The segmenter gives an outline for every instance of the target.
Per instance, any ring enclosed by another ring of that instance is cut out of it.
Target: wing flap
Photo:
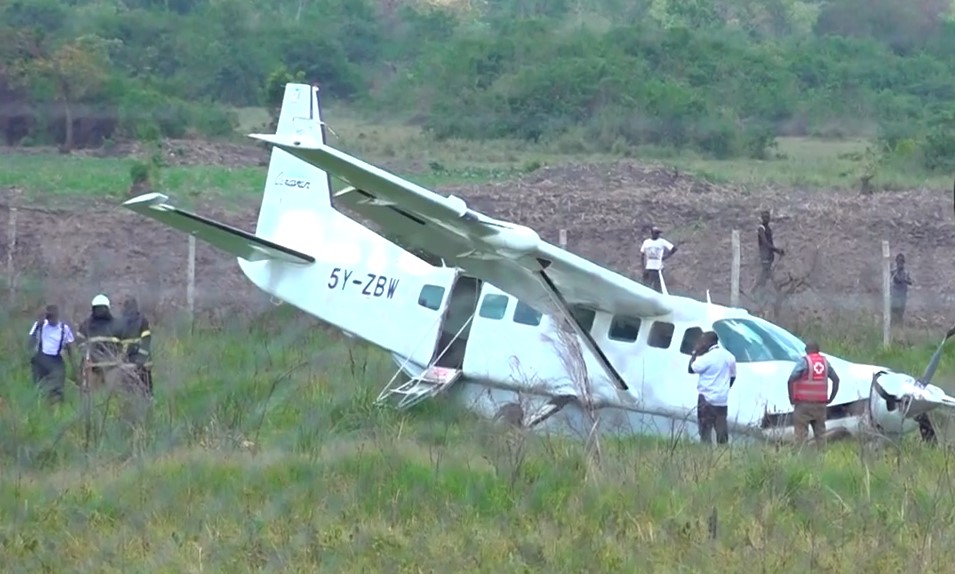
[[[171,227],[190,234],[230,254],[249,261],[279,260],[291,263],[302,264],[314,263],[315,258],[311,256],[258,237],[250,233],[178,208],[168,203],[168,197],[159,193],[148,193],[123,202],[124,207]]]

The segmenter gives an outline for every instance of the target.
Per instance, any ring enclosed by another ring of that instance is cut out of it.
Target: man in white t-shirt
[[[57,306],[48,304],[43,315],[32,326],[29,333],[31,347],[34,352],[31,362],[32,374],[35,383],[51,402],[62,402],[64,398],[64,391],[66,372],[66,366],[62,356],[64,350],[68,353],[74,374],[78,373],[73,352],[74,335],[69,325],[60,320]]]
[[[727,412],[729,391],[735,381],[736,375],[736,359],[730,352],[720,346],[717,334],[711,330],[702,334],[698,340],[688,364],[688,373],[698,374],[698,402],[697,415],[701,442],[712,443],[712,430],[716,430],[716,442],[721,445],[728,442]]]
[[[654,225],[651,230],[651,237],[645,240],[641,247],[641,251],[643,267],[643,282],[659,292],[661,291],[661,274],[664,266],[663,261],[667,259],[677,251],[677,247],[665,239],[661,237],[661,229]]]

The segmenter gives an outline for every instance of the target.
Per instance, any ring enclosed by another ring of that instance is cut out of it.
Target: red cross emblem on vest
[[[813,366],[813,370],[816,375],[822,375],[825,371],[825,365],[821,362],[816,362]]]

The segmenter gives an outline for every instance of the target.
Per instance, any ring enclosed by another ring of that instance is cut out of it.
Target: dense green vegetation
[[[375,409],[371,402],[395,369],[384,354],[350,343],[286,308],[220,325],[205,325],[190,334],[184,325],[164,316],[156,319],[157,397],[151,412],[107,394],[97,395],[88,411],[71,385],[65,406],[52,412],[37,397],[29,381],[22,331],[34,314],[10,315],[3,307],[0,376],[5,383],[0,398],[0,561],[8,572],[204,572],[319,571],[349,572],[700,571],[715,572],[768,571],[946,572],[955,555],[948,541],[955,533],[955,476],[945,450],[924,448],[914,436],[897,448],[873,449],[853,442],[831,446],[824,454],[735,445],[729,450],[643,438],[601,442],[601,459],[588,456],[582,443],[510,431],[472,417],[442,399],[401,414]],[[826,328],[825,348],[849,357],[920,373],[935,342],[884,352],[853,335]],[[955,355],[946,355],[937,378],[944,386],[955,373]],[[947,435],[944,417],[936,416],[938,427]]]
[[[0,6],[0,129],[10,143],[62,142],[70,145],[95,145],[104,138],[178,136],[191,132],[228,135],[237,121],[230,107],[273,105],[277,86],[294,77],[320,82],[327,97],[365,112],[419,123],[436,138],[512,138],[554,142],[567,152],[620,151],[638,146],[689,149],[717,158],[768,156],[777,135],[878,136],[878,157],[932,170],[949,168],[955,160],[955,117],[950,103],[955,93],[955,29],[949,2],[940,0],[630,0],[488,0],[482,3],[399,0],[278,0],[265,4],[239,0],[137,0],[121,3],[99,0],[9,0]]]

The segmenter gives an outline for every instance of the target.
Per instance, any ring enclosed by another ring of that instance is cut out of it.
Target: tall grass
[[[28,350],[21,336],[29,317],[3,317],[0,339],[3,407],[0,413],[0,560],[6,572],[288,572],[617,571],[787,572],[792,571],[947,572],[955,552],[948,542],[955,534],[955,470],[944,449],[928,449],[912,438],[897,447],[875,449],[852,442],[831,445],[823,451],[747,447],[711,448],[643,437],[603,441],[600,464],[585,456],[582,443],[510,429],[477,419],[441,398],[404,413],[378,410],[371,401],[395,368],[385,355],[329,332],[297,314],[278,308],[254,319],[190,331],[160,318],[155,329],[156,403],[149,409],[99,394],[87,418],[74,388],[66,405],[53,410],[37,398],[27,375]],[[923,365],[933,345],[929,342],[881,356],[891,366]],[[867,359],[876,349],[853,346],[846,332],[823,342],[853,359]],[[944,383],[955,371],[953,361],[945,360],[939,379]]]

